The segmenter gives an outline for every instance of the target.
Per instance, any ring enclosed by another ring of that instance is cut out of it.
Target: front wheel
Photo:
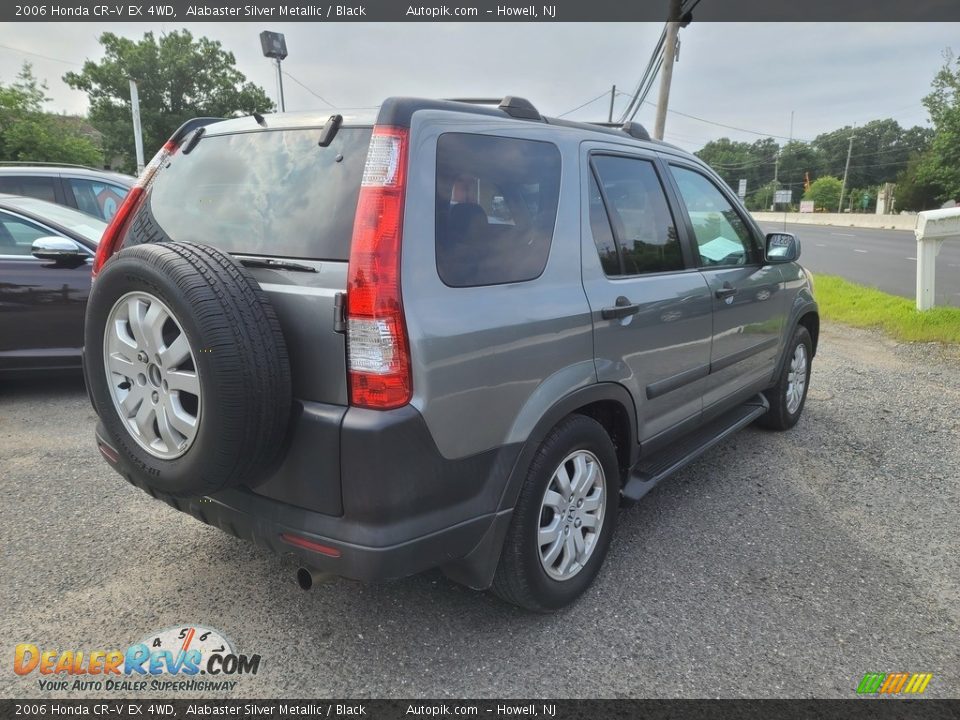
[[[555,427],[537,450],[515,508],[492,588],[498,596],[509,602],[534,611],[549,612],[569,604],[583,593],[596,576],[606,555],[614,528],[619,501],[618,463],[613,443],[604,428],[592,418],[574,414]]]
[[[812,341],[808,330],[802,325],[796,328],[790,344],[787,349],[787,357],[776,385],[764,393],[770,404],[770,410],[756,422],[763,427],[781,431],[792,428],[798,422],[804,406],[809,384],[812,355]]]

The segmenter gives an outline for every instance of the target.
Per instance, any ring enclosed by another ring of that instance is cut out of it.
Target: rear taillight
[[[177,143],[170,139],[161,149],[144,169],[134,186],[130,190],[109,224],[101,238],[93,264],[92,272],[95,277],[106,261],[118,251],[130,222],[145,200],[151,183],[157,171],[177,150]]]
[[[412,392],[410,355],[400,293],[400,258],[407,161],[408,129],[378,126],[373,130],[363,175],[354,226],[349,264],[346,308],[349,376],[351,404],[372,409],[387,409],[399,407],[409,402]]]

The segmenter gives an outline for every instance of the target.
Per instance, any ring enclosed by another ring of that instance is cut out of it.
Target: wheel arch
[[[574,391],[560,398],[543,413],[527,437],[508,477],[497,511],[508,510],[514,506],[534,455],[547,434],[566,417],[573,414],[581,414],[592,418],[601,424],[611,437],[616,449],[622,477],[636,461],[638,451],[636,410],[633,399],[628,390],[618,383],[603,382],[589,385]]]
[[[510,523],[513,510],[535,454],[548,433],[567,417],[578,414],[590,417],[600,423],[611,436],[617,453],[622,481],[638,456],[636,409],[631,395],[625,387],[616,383],[605,382],[591,384],[573,391],[554,402],[540,417],[523,442],[521,449],[507,477],[501,497],[491,525],[484,537],[471,553],[442,567],[445,574],[452,579],[475,589],[487,589],[492,584]]]
[[[797,324],[805,327],[810,334],[812,341],[812,355],[815,356],[817,351],[820,327],[820,320],[818,311],[814,308],[808,310],[797,320]]]
[[[801,325],[807,329],[811,336],[812,344],[812,357],[816,355],[820,329],[820,320],[818,306],[813,300],[802,301],[799,297],[791,310],[790,317],[784,328],[779,357],[774,373],[771,379],[771,383],[775,383],[782,371],[788,355],[790,341],[796,331],[797,327]]]

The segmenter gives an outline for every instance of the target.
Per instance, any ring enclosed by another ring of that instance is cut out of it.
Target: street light
[[[282,79],[281,61],[287,57],[287,50],[284,36],[283,34],[270,31],[264,31],[260,33],[260,38],[263,55],[268,58],[273,58],[276,62],[279,103],[280,111],[284,113],[285,107]]]

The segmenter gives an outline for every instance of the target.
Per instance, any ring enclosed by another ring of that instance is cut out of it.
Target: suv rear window
[[[171,240],[211,244],[228,253],[311,259],[348,260],[361,179],[371,132],[371,128],[342,128],[328,147],[319,147],[320,128],[313,129],[271,130],[204,137],[189,154],[175,153],[168,167],[158,172],[147,204],[153,223]],[[133,228],[134,233],[144,225],[138,221]],[[148,239],[133,237],[133,243]]]
[[[447,133],[438,138],[436,192],[436,250],[438,275],[447,285],[458,287],[498,284],[530,280],[539,276],[546,265],[557,215],[561,169],[560,153],[555,145],[545,142],[473,134]]]

